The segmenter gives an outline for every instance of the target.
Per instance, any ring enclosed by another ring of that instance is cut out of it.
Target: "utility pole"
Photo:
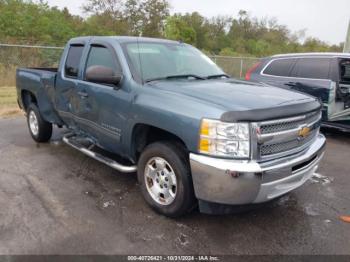
[[[343,52],[346,53],[350,53],[350,20],[349,23],[346,39],[344,44],[344,48]]]

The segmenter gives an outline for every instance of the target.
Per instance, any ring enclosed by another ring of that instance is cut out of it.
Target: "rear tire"
[[[38,108],[35,104],[34,105],[33,103],[28,106],[27,111],[27,122],[30,133],[33,139],[37,142],[45,142],[49,141],[52,135],[52,124],[44,120],[41,115]]]
[[[138,162],[138,180],[144,199],[156,212],[172,218],[181,216],[191,210],[195,205],[196,201],[194,195],[190,167],[187,154],[183,147],[177,143],[165,142],[157,142],[147,146],[142,153]]]

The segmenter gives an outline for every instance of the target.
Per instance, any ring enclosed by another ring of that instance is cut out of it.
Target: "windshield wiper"
[[[184,74],[182,75],[173,75],[164,77],[154,78],[149,79],[145,80],[145,83],[148,83],[154,81],[162,80],[166,80],[180,78],[194,78],[198,80],[205,80],[206,78],[193,74]]]
[[[226,74],[217,74],[215,75],[210,75],[205,78],[207,79],[222,78],[223,77],[230,78],[230,76]]]

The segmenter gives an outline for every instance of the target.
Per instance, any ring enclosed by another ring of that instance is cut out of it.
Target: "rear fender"
[[[44,75],[33,74],[32,72],[20,71],[17,77],[17,86],[21,88],[20,96],[22,106],[25,111],[27,109],[25,108],[27,101],[25,95],[23,98],[23,94],[27,92],[31,94],[35,99],[41,115],[45,121],[55,124],[63,124],[56,111],[54,105],[54,96],[55,98],[54,90],[54,86],[55,78],[49,78]]]
[[[36,96],[39,110],[42,116],[46,121],[51,123],[56,124],[62,125],[63,123],[56,111],[54,104],[54,99],[55,95],[54,92],[54,88],[47,84],[45,84],[45,80],[41,80],[40,83],[41,87],[38,91]]]

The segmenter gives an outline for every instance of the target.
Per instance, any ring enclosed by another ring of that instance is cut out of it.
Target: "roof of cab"
[[[127,36],[84,36],[82,37],[77,37],[70,39],[69,43],[76,43],[89,41],[93,39],[100,40],[104,40],[108,42],[117,41],[120,43],[127,42],[138,42],[136,41],[145,42],[150,42],[169,43],[178,43],[180,42],[166,39],[154,38],[145,37]]]
[[[288,57],[313,57],[317,56],[324,57],[341,57],[350,58],[350,53],[343,53],[337,52],[339,53],[333,52],[311,52],[307,53],[298,53],[280,54],[271,56],[271,58]]]

